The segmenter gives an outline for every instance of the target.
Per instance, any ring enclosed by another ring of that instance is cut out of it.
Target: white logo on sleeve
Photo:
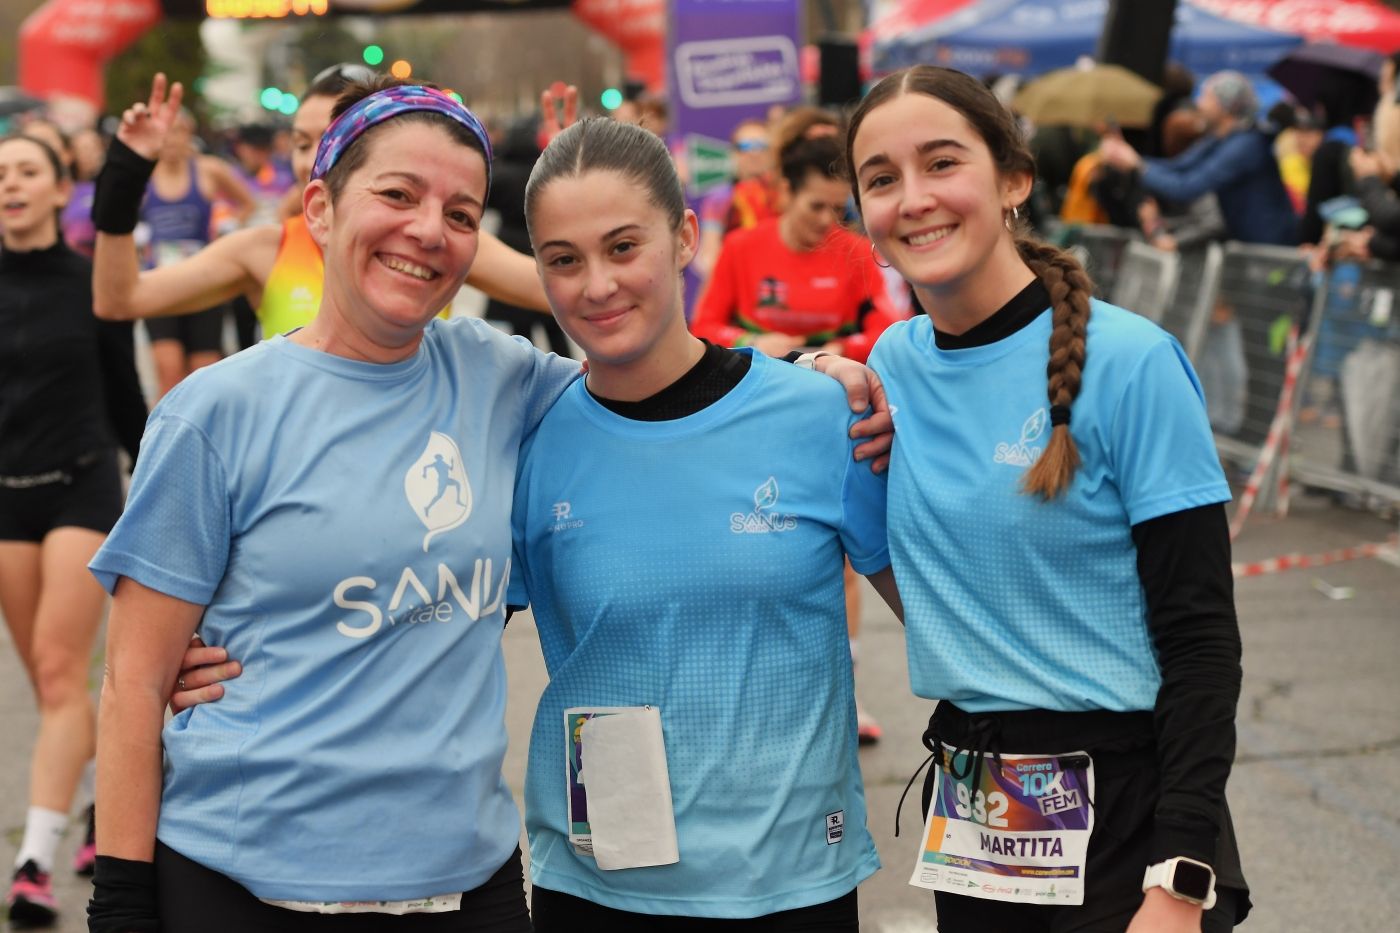
[[[472,493],[458,446],[451,438],[441,432],[432,432],[423,452],[406,473],[404,484],[406,497],[415,514],[428,530],[423,540],[423,551],[427,551],[432,538],[464,523],[470,515],[472,507]]]
[[[1036,461],[1042,452],[1042,447],[1032,445],[1044,434],[1048,418],[1046,409],[1041,407],[1031,414],[1022,425],[1020,439],[1016,444],[999,443],[995,449],[994,462],[1019,467],[1029,467]]]
[[[557,533],[584,526],[583,520],[573,518],[572,504],[566,500],[552,504],[552,524],[550,528],[551,533]]]
[[[734,512],[730,517],[731,532],[737,534],[758,534],[794,530],[797,525],[797,517],[792,514],[782,514],[774,511],[778,501],[779,493],[778,483],[775,477],[770,476],[754,493],[754,510],[748,513]]]

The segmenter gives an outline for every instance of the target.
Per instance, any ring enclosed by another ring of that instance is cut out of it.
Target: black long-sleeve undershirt
[[[1137,553],[1137,568],[1147,608],[1147,626],[1156,651],[1162,680],[1153,712],[1161,783],[1151,854],[1153,862],[1182,854],[1210,863],[1214,858],[1226,783],[1235,753],[1235,715],[1241,686],[1241,645],[1234,605],[1228,524],[1223,503],[1175,512],[1134,525],[1131,530]],[[963,349],[1002,340],[1034,321],[1050,304],[1049,294],[1037,279],[990,317],[960,336],[935,331],[935,342],[942,349]]]
[[[0,474],[11,476],[35,475],[71,464],[83,455],[121,444],[135,459],[147,412],[135,371],[130,324],[99,322],[92,314],[91,265],[60,242],[44,250],[0,252]]]

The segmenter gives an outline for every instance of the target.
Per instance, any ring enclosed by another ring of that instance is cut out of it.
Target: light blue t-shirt
[[[398,900],[475,889],[506,861],[519,841],[519,815],[503,780],[505,677],[500,647],[511,552],[510,509],[520,444],[579,368],[473,319],[432,322],[416,354],[399,364],[375,365],[321,353],[278,337],[192,375],[167,396],[150,417],[126,511],[90,566],[109,592],[123,575],[164,593],[207,607],[198,632],[244,664],[220,701],[180,713],[164,730],[165,769],[158,838],[176,851],[242,884],[260,898],[300,900]]]
[[[1019,483],[1050,437],[1046,383],[1051,314],[1047,311],[1016,333],[989,345],[941,351],[927,317],[895,324],[882,337],[869,360],[884,382],[897,427],[889,476],[889,529],[891,554],[904,608],[911,683],[916,695],[949,700],[971,712],[1036,708],[1061,711],[1152,709],[1161,677],[1149,633],[1131,526],[1173,512],[1229,500],[1230,493],[1214,447],[1199,384],[1178,342],[1155,325],[1125,310],[1095,300],[1092,305],[1081,390],[1072,407],[1071,431],[1082,461],[1069,490],[1051,502],[1021,492]]]
[[[666,422],[637,422],[609,412],[576,383],[545,418],[523,458],[514,516],[516,559],[511,604],[532,604],[551,681],[540,702],[532,734],[525,791],[533,883],[618,909],[655,915],[742,918],[816,904],[844,895],[879,867],[866,825],[842,584],[844,553],[860,573],[872,573],[890,565],[884,536],[884,481],[852,458],[851,415],[841,388],[829,379],[755,354],[751,370],[728,395],[694,415]],[[678,834],[680,862],[667,866],[605,871],[570,846],[565,784],[565,709],[649,705],[660,709]]]

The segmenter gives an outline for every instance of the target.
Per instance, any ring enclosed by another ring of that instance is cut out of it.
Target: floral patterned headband
[[[311,178],[319,179],[325,176],[354,142],[369,129],[399,114],[415,111],[427,111],[442,114],[467,128],[480,142],[484,149],[489,189],[492,149],[485,128],[472,112],[444,92],[418,85],[408,85],[388,88],[371,94],[357,102],[337,118],[322,136],[318,147]]]

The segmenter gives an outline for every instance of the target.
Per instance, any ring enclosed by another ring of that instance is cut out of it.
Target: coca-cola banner
[[[1228,18],[1271,29],[1298,34],[1315,41],[1328,41],[1372,49],[1388,54],[1400,48],[1400,14],[1374,0],[1190,0],[1193,4]]]

